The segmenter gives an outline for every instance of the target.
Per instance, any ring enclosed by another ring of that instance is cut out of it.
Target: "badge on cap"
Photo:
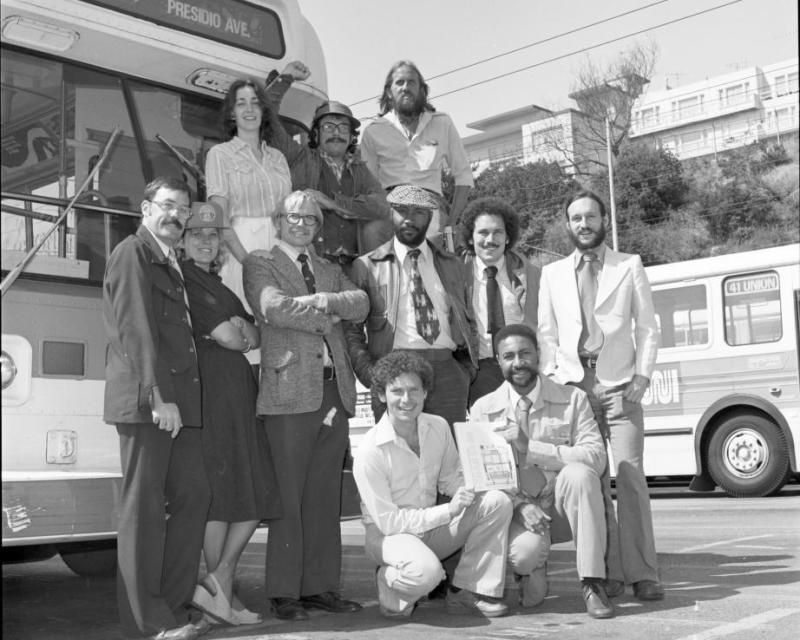
[[[191,204],[192,215],[186,225],[186,229],[197,228],[225,228],[229,226],[225,223],[223,210],[217,203],[211,201],[207,202],[195,202]]]

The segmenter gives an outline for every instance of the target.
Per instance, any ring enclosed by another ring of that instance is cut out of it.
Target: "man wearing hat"
[[[427,395],[424,411],[444,417],[451,424],[465,419],[469,386],[477,365],[477,331],[472,315],[461,261],[425,238],[434,211],[438,205],[434,195],[424,188],[401,184],[386,196],[391,207],[395,237],[355,262],[351,274],[354,283],[369,294],[370,314],[365,325],[348,323],[346,327],[350,357],[357,375],[364,385],[372,387],[371,368],[378,359],[396,349],[413,350],[432,364],[436,385]],[[380,407],[373,405],[376,412],[381,413]]]
[[[354,414],[356,397],[355,379],[347,354],[341,320],[362,322],[370,310],[367,295],[352,284],[339,266],[317,256],[311,244],[323,225],[323,214],[311,193],[296,191],[285,198],[273,220],[279,240],[270,251],[253,251],[243,262],[244,289],[261,331],[261,366],[257,413],[263,416],[280,489],[284,517],[270,523],[266,563],[266,591],[280,620],[305,620],[308,608],[337,612],[359,611],[360,604],[340,598],[341,539],[339,526],[341,475],[349,434],[349,417]]]
[[[304,190],[313,197],[324,213],[325,225],[315,236],[314,245],[317,254],[346,267],[357,257],[377,247],[391,237],[391,224],[389,208],[385,200],[385,192],[365,164],[355,154],[360,122],[346,105],[335,101],[327,101],[316,110],[312,123],[308,146],[298,143],[288,134],[276,114],[270,144],[284,153],[290,166],[293,188]],[[302,62],[291,62],[279,76],[273,71],[267,79],[267,97],[277,115],[283,97],[293,81],[307,79],[311,72]]]

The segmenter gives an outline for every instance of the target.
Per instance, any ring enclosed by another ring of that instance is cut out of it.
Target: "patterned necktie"
[[[483,269],[487,279],[486,285],[487,305],[487,328],[489,334],[494,335],[497,331],[505,326],[505,322],[500,289],[496,278],[498,270],[496,266],[490,266]]]
[[[427,342],[433,346],[440,333],[440,325],[433,304],[424,287],[418,267],[418,260],[421,252],[419,248],[408,251],[408,255],[411,260],[410,265],[410,276],[412,288],[411,292],[417,333]]]
[[[181,288],[183,293],[186,315],[187,321],[190,328],[192,327],[189,303],[188,294],[186,290],[184,278],[174,249],[170,248],[167,256],[170,267],[176,272],[181,282]]]
[[[308,263],[308,255],[303,253],[298,255],[297,259],[301,264],[301,272],[306,283],[307,289],[310,294],[315,294],[316,290],[315,279]]]
[[[519,434],[515,444],[518,453],[519,465],[519,480],[521,490],[530,497],[537,497],[547,483],[547,479],[540,469],[535,465],[526,465],[525,462],[528,450],[529,436],[529,412],[532,402],[527,396],[521,396],[516,405],[516,417],[519,430]]]
[[[603,343],[603,336],[601,328],[597,322],[594,309],[597,295],[597,276],[599,269],[599,261],[597,255],[592,252],[586,252],[582,257],[582,261],[579,266],[578,277],[578,285],[581,304],[582,322],[583,328],[578,342],[579,352],[593,354],[599,351]]]

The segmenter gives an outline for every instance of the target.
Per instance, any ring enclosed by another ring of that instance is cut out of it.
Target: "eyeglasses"
[[[192,216],[191,208],[187,206],[178,205],[171,201],[161,202],[153,200],[151,202],[168,214],[176,214],[181,217],[188,219]]]
[[[320,131],[330,134],[331,133],[337,132],[341,134],[349,134],[351,131],[351,124],[344,122],[342,123],[326,122],[320,125]]]
[[[309,227],[314,226],[319,222],[316,216],[309,214],[305,215],[294,213],[288,213],[284,215],[284,216],[289,224],[294,225],[298,225],[302,224]]]

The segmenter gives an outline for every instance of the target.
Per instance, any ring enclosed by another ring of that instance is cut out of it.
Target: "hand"
[[[335,201],[328,197],[318,190],[312,189],[305,189],[304,192],[313,198],[316,203],[323,209],[334,210],[338,212],[339,208]]]
[[[519,427],[515,420],[507,416],[505,423],[498,423],[493,426],[493,430],[498,433],[509,443],[515,442],[519,436]]]
[[[246,321],[242,318],[238,316],[232,316],[229,320],[232,325],[236,328],[240,330],[240,331],[244,329]]]
[[[640,403],[650,381],[648,377],[636,373],[628,384],[623,392],[623,398],[628,401],[634,403]]]
[[[455,517],[473,502],[474,498],[474,491],[471,490],[464,487],[459,487],[448,505],[451,518]]]
[[[291,75],[295,81],[304,81],[312,74],[305,64],[299,61],[292,61],[285,67],[282,73],[287,75]]]
[[[177,437],[183,425],[181,419],[179,408],[175,403],[163,402],[156,400],[153,404],[152,415],[154,424],[157,424],[159,429],[169,432],[173,439]]]
[[[319,301],[316,294],[307,294],[303,295],[294,297],[294,301],[309,307],[311,307],[319,310],[320,308]]]
[[[329,314],[329,317],[332,323],[335,324],[341,322],[341,317],[336,314]]]
[[[549,530],[551,518],[547,514],[540,506],[534,503],[523,503],[516,508],[514,512],[514,518],[528,530],[543,536]]]

